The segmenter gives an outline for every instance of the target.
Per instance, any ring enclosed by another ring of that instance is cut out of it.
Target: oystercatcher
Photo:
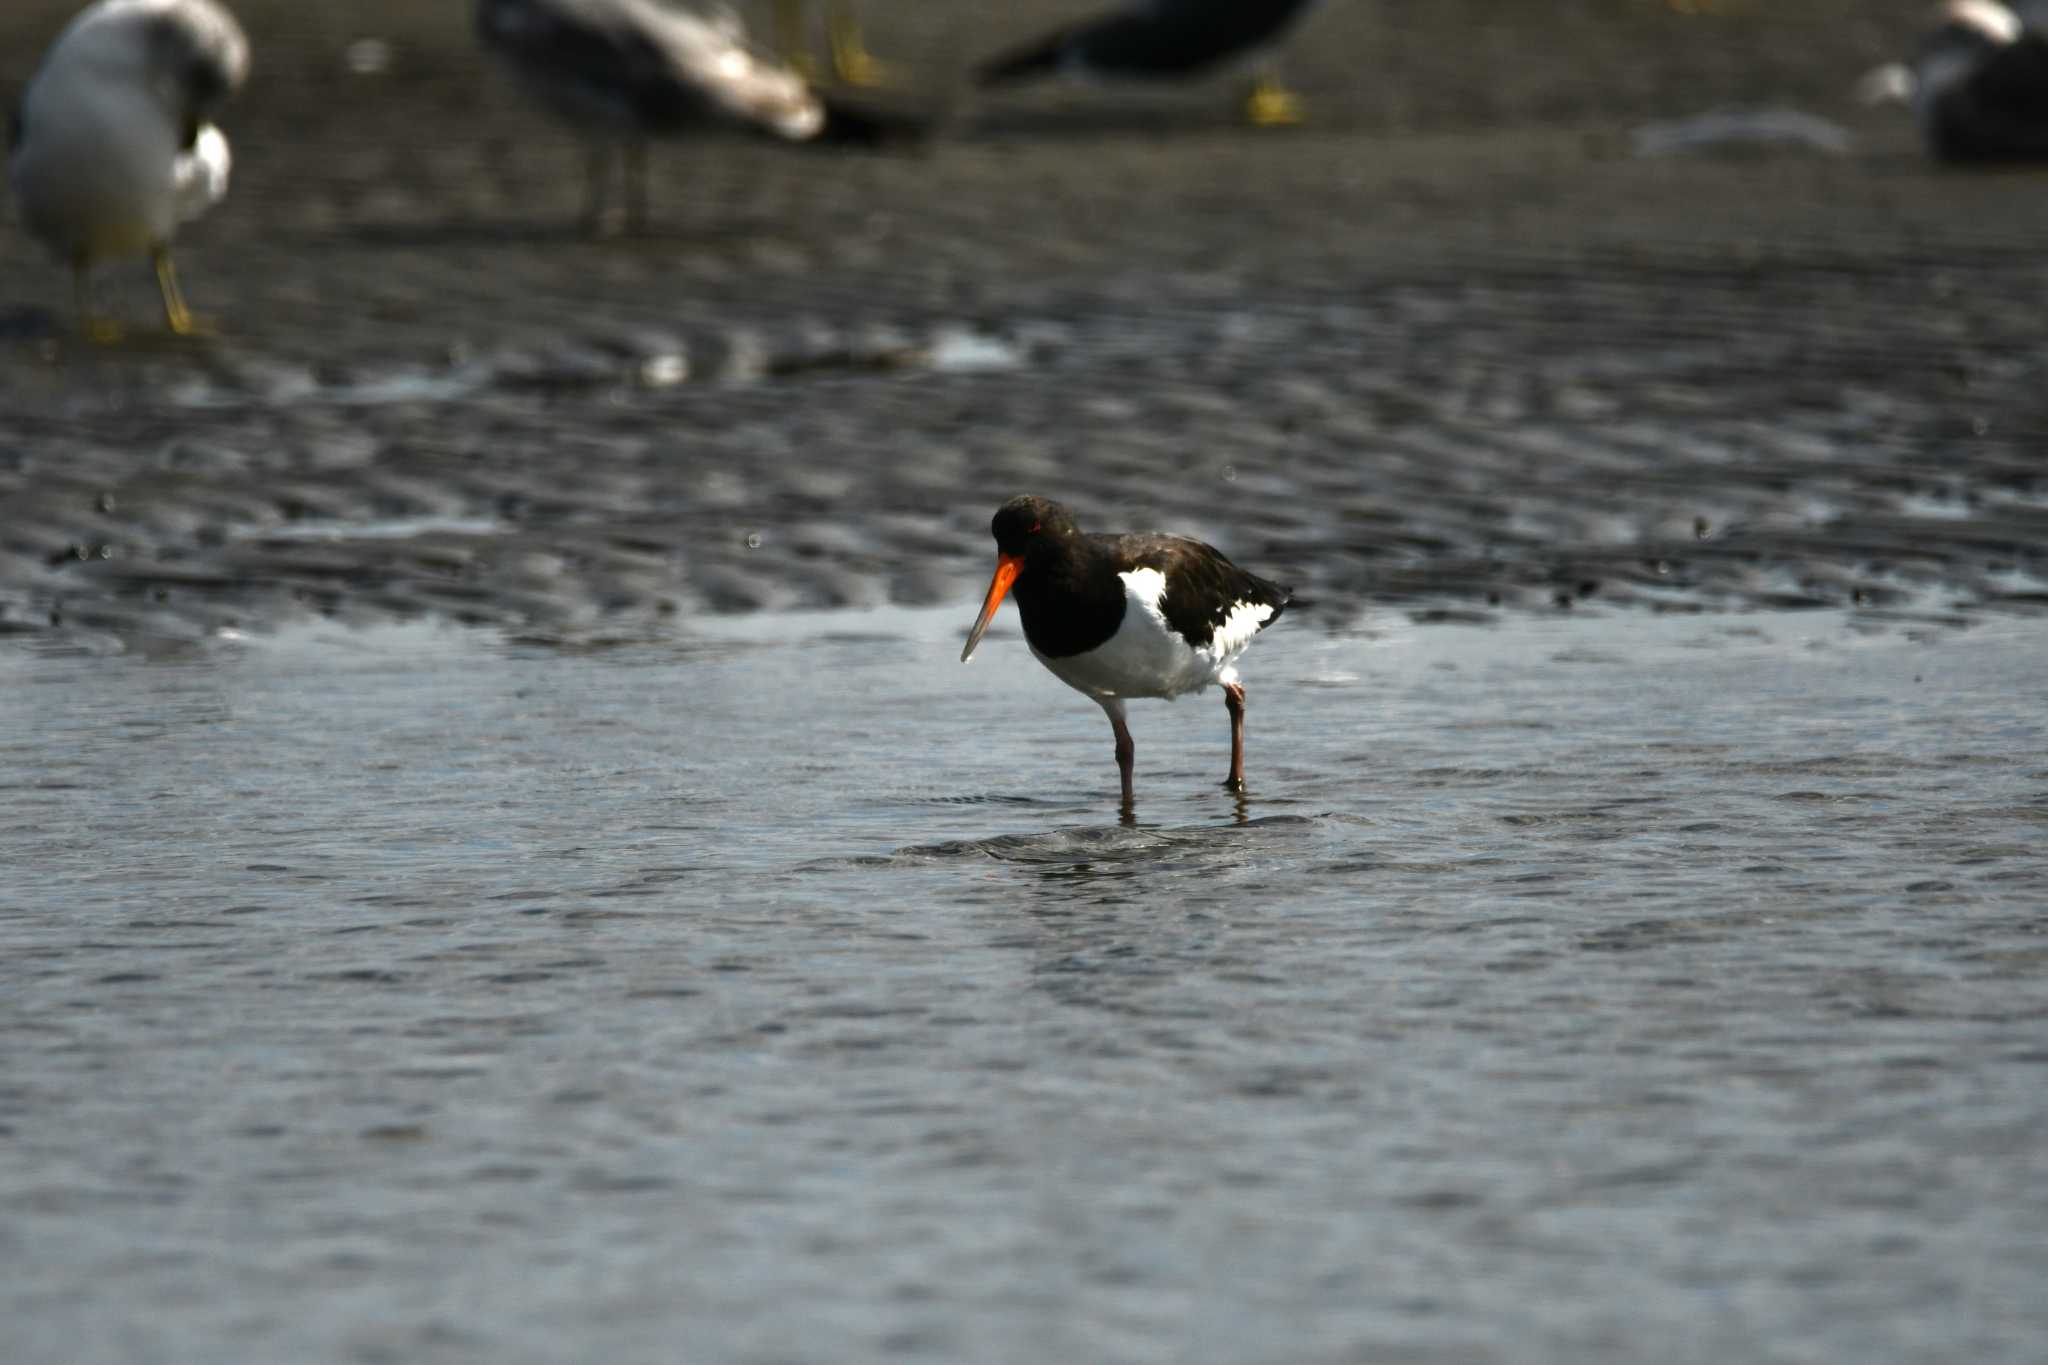
[[[976,73],[980,84],[990,88],[1045,74],[1061,73],[1088,78],[1154,80],[1187,78],[1271,47],[1316,0],[1133,0],[1118,10],[1069,26],[983,64]],[[1283,125],[1301,122],[1300,100],[1280,82],[1270,63],[1263,63],[1243,106],[1248,120],[1257,125]]]
[[[1126,698],[1166,698],[1220,684],[1231,720],[1232,750],[1227,789],[1243,791],[1243,725],[1245,693],[1234,664],[1257,633],[1283,613],[1291,591],[1245,572],[1207,544],[1167,534],[1084,534],[1064,507],[1043,498],[1020,495],[999,508],[990,524],[999,554],[993,579],[960,657],[969,660],[1006,594],[1014,595],[1030,650],[1056,677],[1099,703],[1113,726],[1124,806],[1133,801],[1134,743],[1125,720]]]
[[[169,247],[179,224],[197,217],[226,194],[231,160],[227,140],[210,120],[215,110],[244,82],[249,62],[248,42],[233,16],[210,0],[100,0],[79,13],[58,36],[27,87],[11,127],[11,176],[27,230],[71,268],[81,329],[93,340],[116,340],[119,325],[92,316],[87,273],[96,262],[113,257],[149,255],[155,268],[167,325],[177,335],[198,330],[179,288]]]

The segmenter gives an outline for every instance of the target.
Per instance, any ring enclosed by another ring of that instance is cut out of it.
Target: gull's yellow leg
[[[198,322],[188,308],[179,286],[169,250],[166,246],[158,245],[152,249],[152,260],[163,301],[166,324],[171,333],[181,336],[203,335],[207,329]]]
[[[88,277],[89,264],[83,259],[73,262],[74,300],[79,330],[87,341],[99,344],[112,344],[123,340],[124,330],[119,323],[111,319],[98,317],[93,314]]]
[[[1305,120],[1305,113],[1301,99],[1281,82],[1274,70],[1269,67],[1260,71],[1244,101],[1244,116],[1250,124],[1260,127],[1282,127],[1299,125]]]
[[[872,55],[866,46],[851,0],[827,0],[827,25],[834,72],[843,83],[856,86],[876,86],[888,83],[891,79],[888,68]]]
[[[807,80],[815,81],[820,73],[819,67],[809,51],[806,39],[804,16],[804,0],[775,0],[773,15],[774,41],[777,52],[783,61]]]

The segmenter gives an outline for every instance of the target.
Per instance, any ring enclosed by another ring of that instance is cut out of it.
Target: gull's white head
[[[22,96],[10,169],[25,226],[57,255],[73,264],[149,250],[167,244],[180,221],[193,216],[225,191],[226,142],[211,125],[212,113],[243,84],[249,64],[248,42],[235,18],[213,0],[99,0],[74,17],[53,43]]]
[[[249,44],[235,17],[213,0],[99,0],[76,17],[59,36],[45,59],[45,70],[76,73],[72,78],[127,82],[146,90],[176,118],[196,120],[208,116],[241,87],[249,68]]]

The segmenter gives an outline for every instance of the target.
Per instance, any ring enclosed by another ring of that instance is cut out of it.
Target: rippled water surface
[[[1638,615],[1329,633],[1290,618],[1251,655],[1251,798],[1223,794],[1226,718],[1214,695],[1138,707],[1139,823],[1118,825],[1107,727],[1005,636],[956,665],[967,610],[743,620],[687,642],[561,654],[434,626],[355,634],[311,628],[161,659],[0,654],[0,1308],[16,1360],[876,1360],[1303,1361],[2039,1359],[2048,1259],[2048,762],[2039,631],[2022,621],[1914,636],[1829,613],[1673,618]]]

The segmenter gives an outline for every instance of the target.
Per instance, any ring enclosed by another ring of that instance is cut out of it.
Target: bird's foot
[[[180,337],[204,340],[218,337],[221,333],[218,321],[212,318],[184,311],[166,318],[166,327],[170,334]]]
[[[1260,81],[1246,96],[1243,108],[1245,120],[1253,126],[1269,128],[1299,126],[1306,120],[1305,108],[1299,96],[1276,82]]]
[[[189,310],[179,286],[170,251],[167,245],[160,244],[152,250],[152,260],[160,289],[167,329],[171,334],[181,337],[203,337],[215,335],[217,331],[211,323],[200,319]]]

